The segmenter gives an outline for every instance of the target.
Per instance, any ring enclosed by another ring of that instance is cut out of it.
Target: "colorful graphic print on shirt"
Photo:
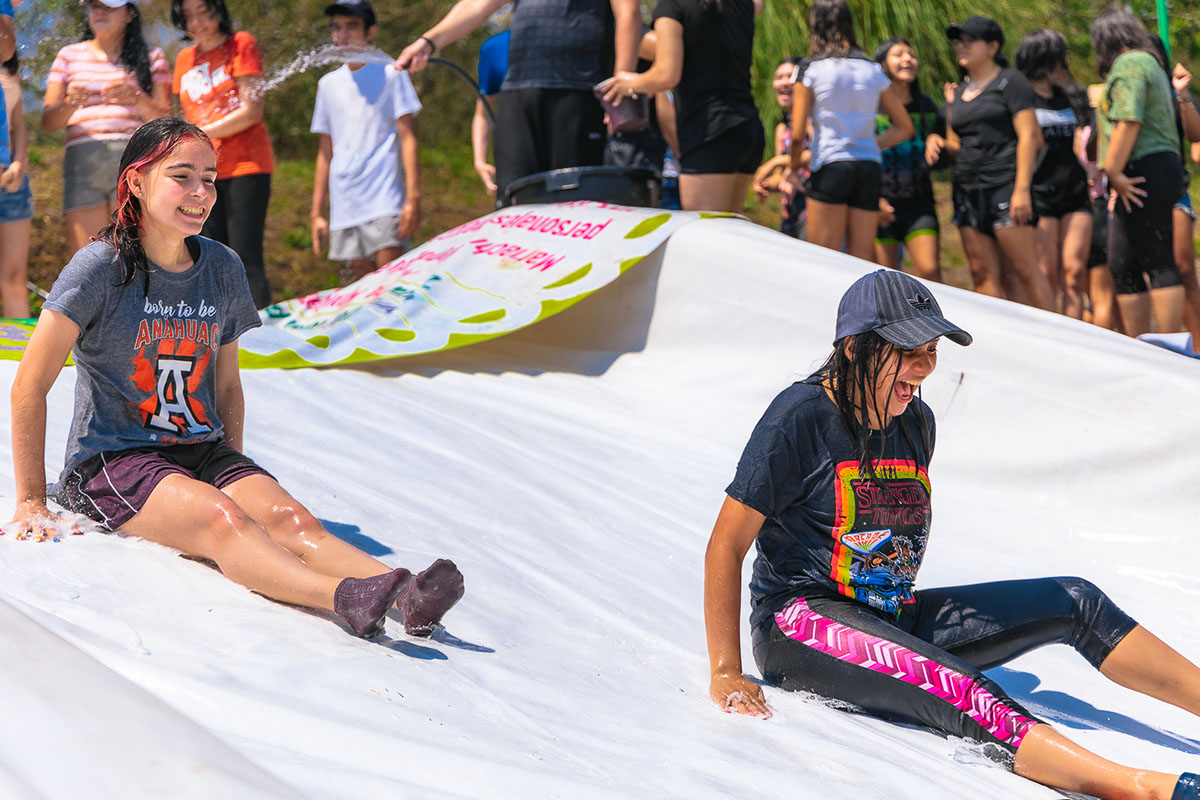
[[[880,460],[875,462],[876,476],[874,480],[861,475],[859,461],[843,461],[837,465],[835,482],[836,514],[832,535],[835,541],[830,576],[837,584],[841,594],[888,613],[898,614],[901,605],[913,600],[913,585],[923,557],[930,521],[930,485],[927,470],[910,460]]]

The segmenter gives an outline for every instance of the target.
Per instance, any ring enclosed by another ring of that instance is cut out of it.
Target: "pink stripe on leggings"
[[[1019,746],[1026,732],[1037,723],[1015,711],[969,677],[895,643],[840,624],[813,612],[803,598],[797,598],[776,614],[775,619],[782,632],[789,638],[846,662],[882,673],[920,688],[949,703],[975,721],[997,739],[1015,748]]]

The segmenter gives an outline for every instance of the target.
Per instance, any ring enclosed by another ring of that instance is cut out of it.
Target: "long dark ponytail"
[[[135,4],[129,3],[124,6],[130,12],[130,18],[125,28],[122,49],[119,62],[134,74],[138,84],[145,93],[152,93],[153,83],[149,51],[143,35],[140,12]],[[85,41],[96,37],[85,16],[84,31],[81,39]]]
[[[853,443],[856,457],[860,464],[860,477],[874,481],[876,461],[884,455],[874,450],[870,422],[872,417],[885,423],[889,420],[887,410],[889,392],[877,397],[876,387],[885,370],[890,370],[893,382],[899,374],[900,364],[898,357],[889,368],[889,358],[900,353],[898,348],[873,331],[846,337],[835,342],[833,352],[815,374],[832,392],[834,403]],[[916,410],[917,426],[926,457],[930,454],[932,443],[929,423],[918,403]],[[910,432],[901,419],[902,431],[913,450],[918,450]]]
[[[108,243],[117,251],[119,270],[119,286],[127,286],[137,273],[142,273],[144,280],[144,291],[149,288],[149,265],[142,243],[142,228],[143,215],[141,201],[131,190],[128,178],[131,171],[148,169],[164,158],[181,143],[189,139],[195,139],[212,146],[211,138],[196,126],[176,117],[163,117],[144,124],[131,137],[122,154],[117,185],[117,208],[110,223],[98,233],[97,239]]]

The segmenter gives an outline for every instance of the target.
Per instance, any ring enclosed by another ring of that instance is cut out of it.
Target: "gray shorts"
[[[378,251],[391,247],[399,247],[406,251],[412,247],[411,239],[400,237],[397,232],[399,214],[375,219],[354,227],[330,231],[330,246],[329,259],[337,261],[364,258],[372,258]]]
[[[83,140],[65,147],[63,169],[63,213],[110,204],[116,201],[120,160],[128,139],[113,140]]]

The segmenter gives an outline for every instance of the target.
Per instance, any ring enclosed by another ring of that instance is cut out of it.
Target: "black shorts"
[[[498,196],[503,197],[504,188],[513,181],[534,174],[550,170],[583,166],[597,166],[603,163],[606,138],[603,109],[591,90],[545,89],[501,90],[497,101],[494,150]]]
[[[712,174],[754,174],[761,160],[765,146],[765,133],[760,119],[756,116],[741,123],[681,155],[679,160],[681,174],[695,175]]]
[[[898,201],[893,204],[895,210],[893,222],[879,225],[875,240],[882,243],[903,243],[917,236],[929,234],[939,235],[940,229],[935,206],[931,200],[913,202],[909,201]]]
[[[219,441],[103,452],[86,460],[74,468],[61,483],[55,499],[65,508],[88,517],[110,530],[116,530],[140,511],[159,482],[171,474],[182,474],[221,489],[243,478],[257,474],[271,476],[251,459],[221,440]]]
[[[996,228],[1012,227],[1016,225],[1009,213],[1013,184],[1006,184],[1002,186],[978,189],[964,189],[955,184],[952,193],[954,212],[953,221],[956,226],[971,228],[992,237]],[[1033,225],[1037,223],[1036,207],[1033,218],[1026,224]]]
[[[1130,177],[1142,176],[1145,180],[1140,186],[1146,193],[1140,206],[1133,206],[1128,212],[1120,200],[1116,202],[1109,227],[1108,242],[1109,265],[1118,294],[1140,294],[1149,290],[1181,285],[1182,281],[1173,253],[1173,210],[1180,197],[1181,168],[1179,155],[1173,152],[1159,152],[1130,162],[1123,172]]]
[[[753,655],[766,682],[788,690],[804,690],[846,703],[882,718],[914,724],[1000,748],[994,754],[1009,762],[1025,734],[1038,721],[981,672],[1048,643],[1069,643],[1097,668],[1136,624],[1092,583],[1076,578],[1039,578],[917,591],[914,602],[905,605],[898,619],[844,597],[797,598],[753,631]]]
[[[1035,191],[1032,196],[1035,213],[1040,218],[1061,218],[1069,214],[1079,212],[1091,212],[1091,205],[1089,199],[1089,187],[1085,181],[1060,191],[1041,193]]]
[[[1091,207],[1093,219],[1091,246],[1087,263],[1088,268],[1099,267],[1107,267],[1108,259],[1108,231],[1109,221],[1108,200],[1104,197],[1092,199]]]
[[[882,168],[880,162],[865,160],[827,162],[808,178],[805,189],[809,199],[833,205],[847,205],[858,210],[877,211],[882,189]]]

